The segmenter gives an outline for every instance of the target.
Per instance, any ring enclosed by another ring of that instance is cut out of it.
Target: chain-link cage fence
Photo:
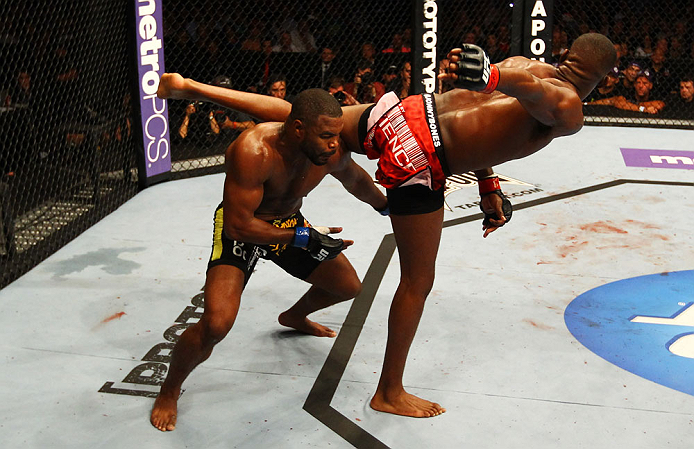
[[[288,100],[304,89],[318,87],[329,88],[344,105],[355,101],[371,102],[386,89],[407,91],[410,66],[404,63],[410,60],[413,3],[408,0],[381,2],[354,0],[280,2],[276,0],[249,0],[234,2],[163,0],[166,69],[200,81],[269,95],[282,96]],[[211,166],[221,172],[225,148],[242,130],[254,124],[254,119],[234,111],[220,109],[209,104],[169,101],[169,111],[174,177],[186,176]]]
[[[0,87],[3,104],[0,110],[0,257],[1,269],[0,288],[8,284],[131,197],[137,190],[136,178],[132,173],[134,163],[128,83],[129,70],[126,3],[107,0],[62,0],[58,2],[43,0],[0,0],[3,12],[0,46]]]
[[[694,2],[687,0],[633,1],[607,2],[595,0],[555,1],[555,26],[553,32],[553,59],[557,59],[561,53],[578,35],[591,31],[599,32],[609,37],[615,45],[619,58],[615,68],[592,93],[586,100],[585,113],[587,123],[624,124],[628,125],[693,127],[694,121],[694,77],[694,45],[692,30],[694,23]]]
[[[17,277],[135,193],[133,118],[128,84],[133,71],[129,57],[134,50],[128,35],[129,11],[135,3],[103,0],[23,1],[0,0],[4,11],[0,42],[2,47],[0,137],[0,255],[2,263],[2,286]],[[299,0],[292,2],[265,0],[222,2],[207,0],[163,0],[165,69],[207,83],[291,99],[304,88],[317,87],[328,89],[344,104],[373,102],[389,90],[403,96],[411,92],[410,79],[414,1],[408,0],[377,2],[362,0]],[[614,72],[587,98],[584,110],[587,123],[689,127],[694,123],[694,89],[692,81],[694,54],[694,2],[683,0],[604,2],[596,0],[555,0],[553,11],[552,59],[554,63],[578,35],[593,30],[607,35],[619,49],[620,58]],[[256,118],[208,104],[175,100],[168,102],[173,178],[223,171],[224,150],[244,129],[254,126]],[[513,2],[507,1],[439,0],[438,45],[440,60],[449,49],[468,41],[482,46],[495,62],[512,55]]]

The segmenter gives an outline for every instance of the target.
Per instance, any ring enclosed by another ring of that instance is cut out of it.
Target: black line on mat
[[[355,447],[359,449],[389,449],[385,444],[335,409],[330,405],[351,356],[380,284],[396,248],[394,234],[389,234],[384,237],[363,281],[362,292],[355,298],[342,327],[320,372],[303,406],[305,410]],[[514,210],[520,210],[561,200],[625,184],[635,184],[694,187],[694,183],[682,182],[619,179],[514,205]],[[444,228],[482,219],[482,213],[444,221]]]

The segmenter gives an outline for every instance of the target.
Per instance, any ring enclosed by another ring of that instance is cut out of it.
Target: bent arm
[[[375,209],[379,211],[384,210],[387,206],[387,200],[384,194],[378,188],[372,179],[364,169],[351,159],[348,153],[342,158],[345,158],[340,169],[331,173],[335,178],[339,180],[348,192],[358,199],[370,205]]]
[[[525,69],[506,67],[499,67],[500,75],[500,80],[496,90],[517,99],[528,113],[541,123],[548,126],[564,129],[568,131],[577,131],[583,125],[582,103],[577,94],[568,88],[559,86],[535,76]]]
[[[270,177],[270,168],[262,149],[244,134],[231,145],[226,154],[226,176],[224,186],[223,212],[224,230],[227,237],[239,241],[257,244],[290,244],[294,236],[294,228],[281,229],[255,217],[255,213],[262,201],[264,193],[264,181]]]
[[[157,93],[158,97],[164,99],[182,99],[211,102],[219,105],[249,114],[263,121],[282,122],[287,118],[291,110],[291,104],[284,100],[273,97],[208,85],[182,76],[176,73],[166,73],[162,75]]]

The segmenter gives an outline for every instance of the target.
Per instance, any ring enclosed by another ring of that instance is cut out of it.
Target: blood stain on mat
[[[619,228],[607,222],[600,221],[598,222],[583,225],[579,228],[585,231],[589,231],[599,233],[612,233],[627,234],[628,231]]]
[[[122,311],[117,313],[116,313],[106,318],[102,321],[102,323],[106,323],[108,322],[116,319],[120,319],[123,315],[126,315],[126,313]]]

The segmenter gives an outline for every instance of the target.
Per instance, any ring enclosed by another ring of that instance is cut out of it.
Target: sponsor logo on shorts
[[[635,167],[648,167],[663,168],[686,169],[690,170],[694,169],[694,152],[687,151],[667,150],[643,149],[620,148],[626,166]]]
[[[427,119],[428,124],[433,143],[436,148],[440,147],[442,143],[440,137],[434,105],[433,95],[429,94],[423,94],[424,101]]]
[[[694,373],[694,305],[691,294],[691,287],[694,283],[694,271],[685,271],[654,274],[617,281],[591,290],[577,297],[570,303],[565,312],[565,322],[569,330],[580,343],[602,358],[630,372],[667,387],[689,394],[694,396],[694,384],[691,380]],[[620,382],[614,389],[623,387]]]

